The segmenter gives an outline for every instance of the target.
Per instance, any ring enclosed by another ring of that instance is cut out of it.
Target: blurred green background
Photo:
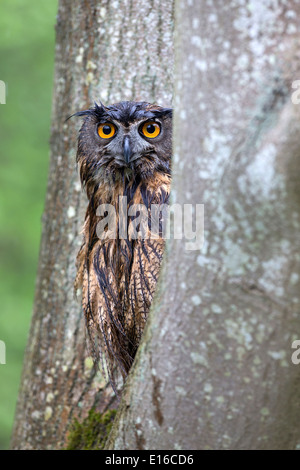
[[[47,180],[52,92],[54,68],[55,26],[58,0],[0,0],[0,79],[6,83],[6,104],[0,104],[0,252],[1,256],[0,273],[0,340],[4,341],[6,346],[6,364],[0,364],[0,449],[8,449],[22,367],[23,357],[29,329],[33,302],[41,229],[41,218],[43,210]]]

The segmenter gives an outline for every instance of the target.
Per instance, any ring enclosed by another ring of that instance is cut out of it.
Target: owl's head
[[[94,104],[95,106],[87,110],[75,113],[75,115],[85,117],[84,121],[79,133],[78,143],[77,160],[80,166],[81,182],[86,185],[95,184],[104,178],[113,179],[124,177],[144,180],[149,178],[157,172],[170,174],[170,170],[172,147],[172,109],[162,107],[144,102],[124,101],[110,106]]]

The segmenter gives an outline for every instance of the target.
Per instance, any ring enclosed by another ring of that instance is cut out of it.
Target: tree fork
[[[12,449],[55,449],[64,447],[69,426],[75,418],[81,420],[87,417],[90,410],[95,408],[100,413],[112,406],[113,396],[111,389],[103,380],[86,353],[85,325],[81,313],[80,302],[73,298],[73,284],[75,277],[75,258],[82,241],[80,232],[83,223],[86,204],[80,185],[75,164],[76,140],[80,123],[74,119],[66,122],[66,118],[75,112],[87,108],[97,101],[109,104],[123,100],[144,100],[170,107],[173,87],[173,2],[166,0],[150,2],[142,0],[136,2],[117,0],[113,2],[106,0],[84,2],[80,0],[59,0],[56,31],[57,35],[52,117],[49,177],[45,207],[32,322],[27,345],[11,444]]]

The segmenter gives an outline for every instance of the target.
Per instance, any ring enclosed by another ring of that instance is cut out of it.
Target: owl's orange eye
[[[160,133],[160,128],[159,124],[154,121],[149,121],[143,124],[141,131],[142,130],[143,135],[147,137],[148,138],[153,138],[157,137]]]
[[[115,126],[111,123],[103,123],[98,126],[98,134],[101,138],[106,139],[113,137],[116,131],[116,130]]]

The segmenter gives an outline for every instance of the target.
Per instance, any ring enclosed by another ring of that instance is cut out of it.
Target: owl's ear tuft
[[[173,109],[171,108],[160,108],[162,109],[152,110],[151,111],[155,116],[156,117],[172,117]]]
[[[101,118],[106,111],[106,109],[104,105],[100,102],[100,104],[97,104],[95,101],[94,103],[94,107],[87,109],[88,110],[79,111],[71,115],[67,118],[65,122],[69,120],[71,118],[75,116],[83,117],[86,116],[91,116],[89,115],[95,116],[95,115],[100,118]]]
[[[77,116],[81,117],[93,114],[91,109],[87,109],[89,110],[85,110],[77,112],[71,115],[67,118],[66,118],[65,122],[69,120],[71,118],[75,116]]]
[[[94,102],[94,108],[92,108],[95,113],[99,113],[102,114],[106,112],[106,108],[100,100],[99,104],[96,102]]]

